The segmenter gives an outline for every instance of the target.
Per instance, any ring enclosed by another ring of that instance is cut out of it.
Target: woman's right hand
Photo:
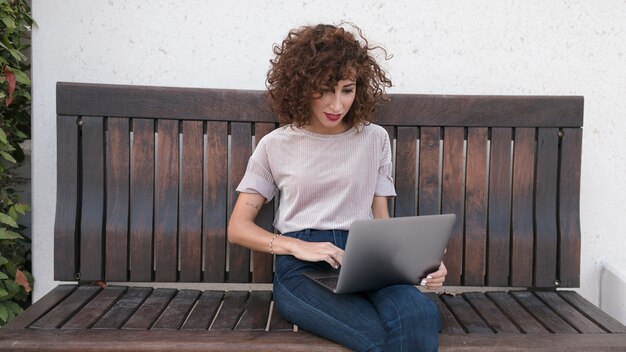
[[[333,268],[337,269],[341,265],[344,252],[345,251],[328,242],[310,242],[299,240],[292,248],[292,252],[293,256],[301,260],[313,262],[324,261],[330,264]]]

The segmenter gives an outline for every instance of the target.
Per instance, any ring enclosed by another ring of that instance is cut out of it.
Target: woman
[[[367,292],[339,295],[328,291],[302,275],[307,270],[340,267],[350,224],[357,219],[388,218],[387,197],[396,195],[392,179],[391,149],[388,135],[383,128],[370,122],[376,103],[385,99],[385,88],[391,86],[391,82],[372,56],[372,50],[380,48],[369,46],[359,28],[355,27],[360,40],[342,28],[330,25],[316,25],[291,31],[281,45],[275,45],[267,80],[269,103],[285,126],[275,130],[260,140],[248,163],[246,172],[237,189],[239,195],[231,216],[228,231],[229,241],[257,251],[268,252],[276,255],[274,286],[274,298],[280,313],[287,319],[304,329],[359,351],[437,351],[439,318],[436,306],[413,285],[395,285]],[[263,204],[274,198],[276,187],[280,192],[280,204],[274,224],[278,234],[268,232],[256,225],[254,220]],[[433,290],[442,285],[447,271],[443,264],[421,284]]]

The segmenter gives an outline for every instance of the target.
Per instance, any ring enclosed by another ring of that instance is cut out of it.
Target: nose
[[[333,94],[331,98],[330,107],[333,111],[333,113],[340,113],[342,109],[341,94],[336,92],[336,93]]]

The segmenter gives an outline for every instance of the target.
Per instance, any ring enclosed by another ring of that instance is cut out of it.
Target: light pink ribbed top
[[[280,196],[279,207],[274,222],[275,228],[282,233],[311,229],[325,230],[330,229],[348,230],[354,220],[373,218],[371,207],[374,196],[396,196],[392,175],[391,149],[388,135],[383,127],[373,124],[357,127],[340,134],[332,135],[317,134],[302,128],[294,128],[287,126],[276,129],[259,141],[248,163],[245,175],[237,188],[238,192],[261,194],[268,201],[272,199],[278,189]]]

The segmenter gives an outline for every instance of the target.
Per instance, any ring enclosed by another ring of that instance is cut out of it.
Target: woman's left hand
[[[445,280],[445,276],[447,275],[447,271],[446,267],[442,261],[438,269],[438,270],[428,275],[422,280],[421,285],[431,290],[434,290],[442,287]]]

